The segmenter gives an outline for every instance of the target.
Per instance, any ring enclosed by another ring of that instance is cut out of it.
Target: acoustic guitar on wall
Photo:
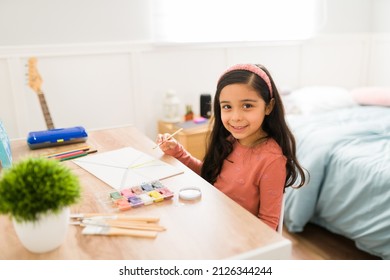
[[[80,142],[85,142],[88,136],[85,130],[82,126],[78,126],[67,128],[55,128],[44,94],[41,88],[43,82],[41,77],[37,69],[37,60],[34,56],[28,59],[28,83],[30,88],[37,94],[45,121],[48,130],[41,131],[37,131],[29,132],[27,139],[27,143],[31,149],[41,148],[75,143]]]

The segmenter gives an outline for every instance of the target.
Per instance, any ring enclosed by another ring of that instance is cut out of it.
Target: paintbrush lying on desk
[[[155,217],[148,217],[125,215],[121,215],[98,213],[81,213],[79,214],[71,214],[71,218],[76,220],[69,223],[86,227],[82,230],[82,234],[91,235],[124,235],[136,237],[156,238],[158,232],[166,230],[165,228],[157,224],[160,218]]]
[[[117,236],[122,235],[127,236],[140,237],[153,238],[157,237],[158,232],[149,231],[135,230],[119,228],[106,226],[106,227],[90,225],[88,225],[83,229],[82,234],[87,235],[104,235]]]
[[[160,232],[166,230],[166,228],[154,223],[151,223],[143,221],[139,221],[119,220],[110,220],[102,219],[86,218],[88,219],[83,219],[80,223],[81,226],[87,226],[91,225],[98,226],[108,226],[120,228],[134,229],[137,230],[158,231]]]
[[[131,215],[127,215],[121,214],[117,215],[112,213],[74,213],[69,216],[73,219],[75,219],[78,221],[88,218],[98,219],[115,220],[137,221],[147,222],[151,223],[155,223],[159,222],[160,219],[157,217],[136,216]],[[81,222],[78,222],[74,224],[78,224]]]

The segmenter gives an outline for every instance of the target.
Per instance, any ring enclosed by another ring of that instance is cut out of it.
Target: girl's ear
[[[275,103],[275,98],[272,98],[269,103],[269,104],[266,105],[265,114],[268,115],[271,113],[274,107]]]

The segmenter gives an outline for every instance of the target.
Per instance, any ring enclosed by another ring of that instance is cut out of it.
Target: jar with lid
[[[164,116],[163,117],[163,121],[168,122],[174,123],[179,122],[181,121],[180,110],[180,101],[176,94],[177,93],[173,90],[168,90],[165,95],[163,107],[163,112]]]

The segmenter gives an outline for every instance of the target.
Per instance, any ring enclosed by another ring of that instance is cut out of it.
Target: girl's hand
[[[159,146],[161,150],[165,153],[169,151],[169,150],[173,150],[178,144],[177,140],[172,137],[173,138],[168,138],[172,136],[168,133],[164,133],[166,134],[158,134],[156,142]],[[160,144],[161,143],[163,144]]]

